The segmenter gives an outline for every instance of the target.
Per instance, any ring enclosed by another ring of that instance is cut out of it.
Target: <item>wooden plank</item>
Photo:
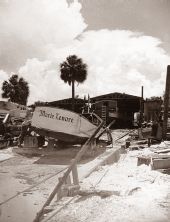
[[[75,185],[79,185],[79,181],[78,174],[77,165],[75,165],[77,164],[73,165],[72,171],[73,183]],[[73,158],[72,163],[74,160]]]
[[[151,163],[151,157],[141,156],[142,157],[138,157],[137,166],[139,166],[143,164],[148,165]]]
[[[110,127],[114,124],[116,120],[112,120],[110,124],[102,130],[101,131],[99,135],[98,135],[96,139],[98,140],[107,130],[109,130]]]
[[[158,155],[144,156],[139,156],[137,157],[138,161],[137,162],[137,166],[141,165],[142,164],[149,165],[152,161],[159,160],[165,160],[170,159],[170,155],[160,155],[156,154]]]
[[[166,169],[170,168],[170,158],[166,159],[153,159],[152,164],[152,168],[153,170],[160,169]]]
[[[163,150],[154,151],[154,152],[159,154],[160,153],[166,153],[170,152],[170,149],[161,149]]]

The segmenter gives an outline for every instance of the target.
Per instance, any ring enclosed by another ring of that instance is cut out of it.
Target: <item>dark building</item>
[[[72,98],[67,98],[69,99],[64,99],[56,101],[48,102],[46,102],[46,106],[57,107],[69,110],[72,110]],[[85,100],[79,98],[75,98],[74,103],[75,101],[75,112],[80,113],[82,113],[82,108],[83,108],[85,104]]]
[[[158,121],[162,108],[163,101],[161,97],[154,97],[156,98],[147,99],[145,100],[144,105],[144,117],[145,121],[149,122],[150,121]]]
[[[139,112],[140,111],[141,101],[141,97],[134,96],[123,93],[119,93],[115,92],[116,93],[112,93],[94,97],[91,100],[93,104],[94,111],[108,124],[115,118],[117,119],[115,125],[114,123],[114,127],[129,127],[133,125],[134,115],[135,112]]]

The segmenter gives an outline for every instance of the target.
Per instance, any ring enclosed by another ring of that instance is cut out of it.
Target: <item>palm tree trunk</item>
[[[75,111],[75,83],[74,85],[75,81],[73,79],[72,82],[72,111]]]

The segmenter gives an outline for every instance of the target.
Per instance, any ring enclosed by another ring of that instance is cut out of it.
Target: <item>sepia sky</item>
[[[142,34],[153,36],[159,38],[163,43],[164,49],[170,52],[170,27],[169,23],[170,17],[170,0],[81,0],[82,5],[82,9],[81,11],[85,20],[88,25],[88,29],[94,30],[105,29],[111,29],[109,30],[117,29],[130,30],[140,32],[144,33]]]
[[[0,86],[13,72],[17,73],[28,81],[30,88],[29,104],[37,100],[48,101],[71,97],[71,87],[64,83],[60,78],[59,64],[69,55],[75,54],[83,59],[88,66],[88,73],[87,80],[82,84],[76,85],[76,95],[82,98],[89,93],[91,97],[97,95],[114,92],[123,92],[139,96],[142,84],[144,87],[144,97],[157,96],[162,96],[165,87],[166,69],[168,64],[170,64],[170,28],[169,24],[170,18],[170,0],[67,0],[0,0]]]

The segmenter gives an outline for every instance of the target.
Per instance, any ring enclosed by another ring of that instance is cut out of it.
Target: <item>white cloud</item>
[[[64,83],[60,78],[59,64],[69,55],[75,54],[82,58],[84,62],[88,65],[88,76],[86,81],[76,87],[76,94],[82,95],[90,93],[91,96],[114,92],[123,92],[140,96],[141,86],[144,85],[144,95],[148,97],[155,95],[162,96],[165,86],[166,67],[170,62],[170,58],[161,47],[161,40],[141,33],[135,33],[131,31],[119,30],[112,30],[84,31],[86,25],[80,12],[81,6],[76,0],[69,7],[65,0],[56,1],[50,0],[11,0],[11,5],[6,10],[6,15],[13,15],[14,21],[10,18],[6,22],[4,18],[0,23],[8,26],[1,28],[4,34],[6,30],[7,41],[14,35],[14,40],[10,42],[9,47],[6,51],[2,51],[2,55],[8,57],[12,43],[16,44],[15,51],[11,51],[11,57],[16,57],[16,60],[20,62],[22,55],[27,61],[20,67],[18,72],[30,83],[30,92],[29,103],[39,100],[46,101],[57,100],[63,98],[71,97],[71,87]],[[0,35],[0,48],[4,43],[3,35]],[[20,53],[14,53],[16,51]]]
[[[47,50],[50,46],[60,48],[70,44],[70,42],[80,34],[81,34],[86,27],[86,25],[80,12],[81,6],[76,0],[72,3],[68,4],[66,0],[13,0],[5,1],[3,0],[3,5],[0,1],[0,48],[1,50],[0,55],[0,59],[3,63],[4,68],[9,68],[9,66],[13,68],[19,67],[25,63],[28,58],[32,58],[36,57],[45,59],[48,52]]]
[[[29,103],[32,103],[39,100],[42,101],[49,101],[56,100],[56,98],[64,98],[68,96],[69,98],[70,94],[70,87],[60,80],[59,75],[57,75],[58,71],[57,69],[57,65],[52,63],[51,61],[40,61],[36,58],[32,59],[29,59],[25,65],[26,66],[21,67],[19,71],[20,76],[23,76],[25,80],[29,82],[30,92]]]
[[[32,93],[30,97],[30,101],[37,100],[38,98],[45,101],[51,100],[55,100],[71,96],[71,88],[60,79],[59,64],[69,55],[74,53],[81,57],[86,64],[88,64],[88,77],[84,84],[81,84],[76,87],[76,93],[83,97],[84,94],[90,93],[91,96],[99,95],[112,92],[123,92],[140,96],[141,86],[144,85],[144,95],[148,97],[156,95],[161,96],[163,93],[165,86],[166,68],[170,61],[170,57],[166,54],[160,46],[160,42],[158,39],[129,31],[123,31],[117,30],[113,31],[105,30],[99,31],[89,31],[82,34],[80,40],[76,40],[68,47],[58,49],[53,47],[51,51],[49,48],[48,60],[41,62],[36,59],[28,60],[25,66],[20,69],[20,73],[32,84],[31,89]]]
[[[80,92],[90,92],[92,95],[101,94],[118,91],[119,92],[124,92],[140,96],[141,87],[143,84],[144,88],[145,96],[162,95],[165,85],[166,68],[169,63],[170,65],[170,58],[161,47],[161,43],[159,39],[130,31],[116,30],[111,31],[107,30],[102,30],[98,31],[93,31],[85,32],[82,36],[81,43],[80,41],[75,50],[87,63],[89,66],[89,70],[88,79],[85,84],[79,87]]]

